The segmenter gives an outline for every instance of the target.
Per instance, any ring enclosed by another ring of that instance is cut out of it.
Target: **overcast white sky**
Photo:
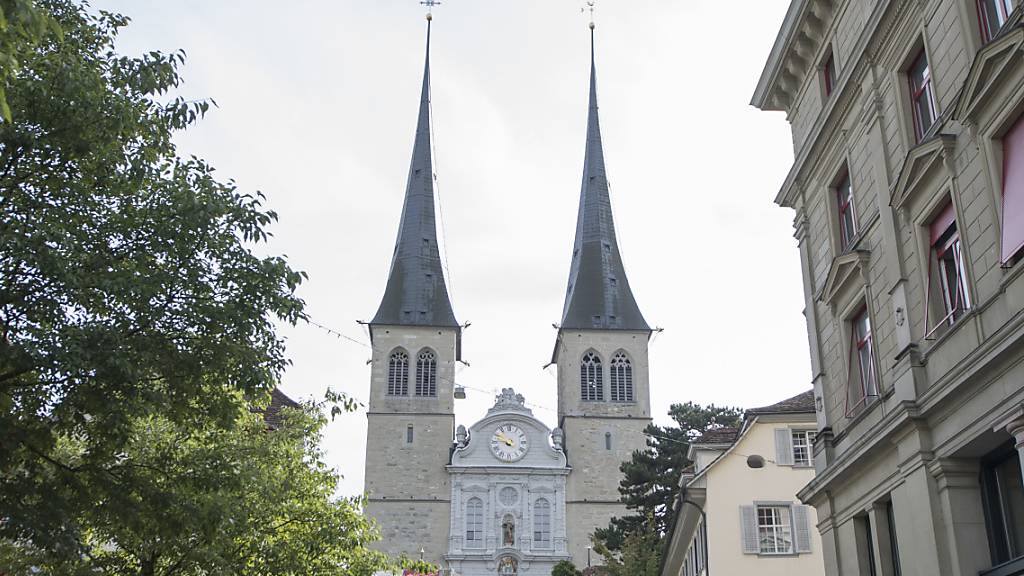
[[[782,114],[760,112],[747,105],[789,0],[597,0],[597,58],[602,130],[620,244],[633,291],[649,323],[666,329],[651,344],[652,411],[663,424],[670,404],[688,401],[752,407],[772,403],[810,388],[798,254],[791,227],[792,213],[771,202],[793,161],[789,128]],[[180,153],[201,155],[247,191],[262,190],[280,216],[269,251],[286,254],[292,266],[310,274],[300,291],[314,320],[368,343],[356,320],[369,320],[379,304],[389,268],[413,140],[425,36],[424,9],[414,0],[177,0],[173,2],[94,0],[94,8],[118,11],[134,19],[118,44],[123,54],[184,49],[188,56],[182,93],[189,98],[214,98],[219,105],[197,128],[179,137]],[[453,301],[458,320],[473,323],[464,335],[464,359],[472,365],[458,372],[458,382],[476,389],[457,404],[457,420],[467,426],[484,415],[498,389],[511,386],[537,405],[533,412],[550,426],[556,426],[554,370],[542,370],[550,355],[562,307],[573,240],[584,150],[589,42],[582,0],[446,0],[435,11],[432,59],[432,85],[437,169]],[[305,325],[285,330],[292,365],[281,386],[293,398],[320,398],[328,387],[366,399],[369,386],[368,349]],[[366,410],[333,422],[324,441],[329,461],[344,475],[343,494],[362,491]]]

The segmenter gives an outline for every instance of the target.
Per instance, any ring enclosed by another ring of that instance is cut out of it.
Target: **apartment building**
[[[822,576],[823,570],[820,539],[814,527],[815,511],[796,500],[796,492],[814,477],[812,446],[816,432],[814,395],[809,391],[769,406],[747,410],[741,428],[722,428],[711,430],[690,444],[688,457],[694,464],[692,472],[682,474],[680,495],[661,570],[662,576],[695,576],[755,574],[759,576]]]
[[[815,476],[798,495],[816,509],[827,574],[844,576],[963,575],[1007,576],[1024,574],[1024,495],[1021,466],[1024,435],[1024,40],[1020,0],[792,0],[751,102],[762,110],[784,112],[792,130],[795,161],[775,201],[795,212],[794,227],[801,258],[818,433],[814,446]]]

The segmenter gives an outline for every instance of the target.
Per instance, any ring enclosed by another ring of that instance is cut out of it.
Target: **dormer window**
[[[985,44],[990,41],[996,36],[1007,20],[1009,15],[1013,11],[1012,0],[977,0],[979,19],[979,23],[981,31],[982,40]]]

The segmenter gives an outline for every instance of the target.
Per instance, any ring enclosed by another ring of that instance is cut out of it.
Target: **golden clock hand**
[[[507,445],[509,446],[513,446],[514,442],[499,432],[499,433],[496,434],[497,438],[502,441]]]

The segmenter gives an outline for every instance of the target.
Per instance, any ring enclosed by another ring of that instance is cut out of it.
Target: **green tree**
[[[655,534],[664,535],[670,526],[674,502],[679,490],[678,484],[682,471],[691,464],[687,457],[690,442],[713,428],[738,426],[742,413],[741,409],[710,405],[705,407],[689,402],[683,404],[673,404],[668,412],[676,425],[662,427],[652,424],[646,428],[648,449],[634,452],[630,461],[623,463],[620,469],[624,475],[620,483],[619,491],[626,506],[633,514],[612,519],[609,526],[595,531],[595,541],[611,552],[621,552],[629,535],[645,535],[649,525]]]
[[[566,560],[562,560],[555,565],[552,570],[551,576],[582,576],[582,572],[576,568],[572,562]]]
[[[182,430],[235,427],[241,405],[258,401],[273,387],[286,363],[274,323],[302,320],[304,307],[293,292],[304,277],[279,257],[257,257],[251,249],[265,240],[276,215],[261,206],[262,196],[246,194],[215,178],[213,168],[200,159],[178,157],[171,136],[195,123],[209,108],[208,102],[190,102],[166,95],[179,84],[184,55],[154,52],[130,58],[114,53],[114,36],[129,21],[120,15],[91,11],[71,0],[0,0],[7,27],[23,25],[29,32],[0,34],[0,51],[10,120],[0,122],[0,439],[0,540],[75,556],[87,536],[75,522],[83,513],[135,493],[136,472],[123,469],[126,446],[137,440],[140,422]],[[54,24],[37,28],[34,18]]]
[[[79,509],[70,520],[80,527],[79,555],[73,556],[37,547],[23,549],[22,555],[41,572],[54,575],[101,574],[152,576],[198,576],[217,574],[245,576],[318,574],[325,575],[368,576],[379,570],[398,569],[385,556],[366,547],[377,536],[368,519],[362,515],[360,499],[334,498],[338,477],[324,462],[319,444],[325,420],[318,405],[283,410],[280,424],[270,431],[261,416],[244,409],[231,427],[182,425],[159,416],[132,418],[130,435],[117,464],[108,468],[108,473],[117,477],[122,491],[101,492],[105,486],[88,486],[104,504],[94,509]],[[61,441],[54,455],[61,465],[72,469],[88,458],[86,443],[70,439]],[[62,492],[75,492],[82,487],[66,486]],[[69,493],[61,499],[77,498]]]
[[[60,35],[60,29],[46,12],[38,9],[33,0],[0,0],[0,120],[12,122],[12,114],[6,98],[8,81],[19,69],[19,63],[25,53],[48,31]]]
[[[611,551],[599,541],[595,541],[595,549],[604,557],[606,573],[612,576],[659,576],[661,556],[663,549],[662,541],[663,537],[652,517],[648,516],[645,520],[639,523],[637,527],[625,536],[620,551]]]

